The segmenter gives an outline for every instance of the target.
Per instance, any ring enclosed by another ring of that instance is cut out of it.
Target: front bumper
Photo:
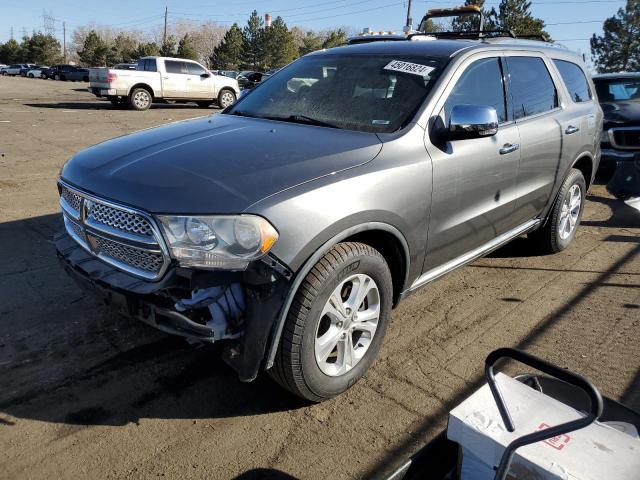
[[[628,150],[619,150],[608,147],[606,148],[603,147],[601,150],[601,165],[609,165],[614,164],[620,161],[636,161],[640,160],[640,151]]]
[[[66,272],[86,291],[98,297],[106,305],[126,315],[130,316],[167,333],[209,343],[219,340],[205,322],[191,317],[189,313],[176,311],[175,297],[182,294],[186,296],[196,289],[240,282],[245,293],[245,310],[238,328],[238,338],[224,341],[223,359],[235,369],[241,381],[251,381],[255,379],[264,361],[266,346],[273,334],[280,309],[290,286],[290,272],[283,273],[268,268],[266,262],[261,262],[245,272],[205,272],[171,267],[159,282],[151,282],[135,277],[103,262],[84,249],[64,231],[53,237],[58,257]]]

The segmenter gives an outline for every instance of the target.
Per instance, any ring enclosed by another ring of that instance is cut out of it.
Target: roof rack
[[[439,18],[455,16],[470,15],[475,15],[479,16],[479,32],[483,32],[484,22],[484,15],[482,9],[476,5],[465,6],[452,8],[429,9],[419,24],[418,30],[424,31],[424,26],[426,22],[433,18]]]
[[[448,38],[471,39],[492,38],[499,37],[522,38],[526,37],[517,37],[512,30],[500,29],[492,30],[458,31],[447,31],[425,32],[418,32],[410,34],[407,38],[410,39],[416,36],[432,36],[438,38]]]

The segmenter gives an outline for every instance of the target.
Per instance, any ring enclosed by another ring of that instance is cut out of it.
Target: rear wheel
[[[236,99],[236,96],[235,92],[226,88],[221,90],[218,96],[218,106],[224,109],[235,103]]]
[[[143,88],[135,88],[131,93],[129,102],[132,108],[139,111],[143,111],[148,109],[152,103],[152,97],[149,91]]]
[[[30,78],[34,78],[34,74],[33,73],[29,73],[28,76]]]
[[[273,368],[268,371],[276,381],[295,394],[312,401],[322,401],[342,393],[358,381],[373,363],[385,335],[392,303],[392,278],[387,264],[379,252],[366,244],[350,242],[337,244],[316,264],[306,277],[296,293],[288,314]]]
[[[580,170],[571,169],[559,191],[554,205],[544,226],[539,230],[530,234],[529,239],[534,242],[546,253],[556,253],[566,249],[575,236],[583,211],[586,192],[586,182]]]

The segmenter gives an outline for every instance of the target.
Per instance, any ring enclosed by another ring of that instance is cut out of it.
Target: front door
[[[212,100],[214,97],[214,83],[211,74],[201,66],[199,64],[192,62],[185,62],[188,70],[188,80],[189,98],[207,99]]]
[[[435,128],[447,128],[451,111],[455,105],[478,105],[494,107],[498,115],[499,127],[497,134],[490,137],[440,142],[427,139],[426,144],[433,164],[433,189],[431,215],[428,237],[427,253],[423,270],[428,271],[483,245],[515,226],[513,218],[516,196],[516,181],[520,157],[518,128],[508,115],[503,69],[503,65],[499,57],[482,55],[473,57],[460,67],[452,79],[453,86],[449,87],[436,107],[438,114]]]

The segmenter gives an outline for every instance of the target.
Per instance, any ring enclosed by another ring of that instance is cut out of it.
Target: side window
[[[206,71],[206,70],[198,64],[190,62],[185,62],[187,66],[188,72],[189,74],[194,75],[201,75],[207,72]]]
[[[157,68],[156,59],[146,59],[145,62],[145,71],[156,72],[157,72]]]
[[[582,69],[577,65],[568,61],[558,60],[554,60],[554,63],[558,70],[574,102],[585,102],[592,99],[592,94],[589,85]]]
[[[538,57],[508,57],[507,61],[509,70],[514,108],[514,118],[518,119],[552,110],[558,106],[557,94],[555,86],[543,60]]]
[[[475,61],[467,68],[458,80],[446,101],[444,107],[444,122],[448,124],[452,108],[457,105],[484,105],[494,107],[497,113],[499,122],[503,123],[507,121],[504,85],[502,71],[499,58],[493,57]]]
[[[167,72],[167,73],[171,73],[180,74],[186,73],[186,69],[183,69],[184,65],[184,62],[168,60],[165,60],[165,68]]]

